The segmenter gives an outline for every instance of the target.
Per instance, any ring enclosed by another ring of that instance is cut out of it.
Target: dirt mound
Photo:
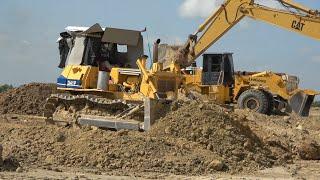
[[[319,136],[320,124],[320,120],[318,116],[314,117],[313,115],[307,118],[302,118],[295,115],[285,116],[269,116],[248,111],[244,110],[236,110],[236,112],[232,114],[233,118],[242,119],[242,124],[249,127],[263,143],[271,150],[273,155],[279,159],[289,160],[292,159],[316,160],[320,160],[320,140]]]
[[[318,158],[318,141],[300,144],[306,139],[319,138],[319,130],[313,125],[314,130],[305,127],[309,124],[319,124],[317,120],[306,122],[290,117],[283,117],[279,116],[271,117],[244,111],[234,113],[229,110],[213,104],[189,101],[174,103],[172,107],[174,111],[158,121],[150,132],[114,131],[85,127],[60,127],[52,125],[45,125],[44,122],[28,119],[24,116],[19,116],[14,120],[5,117],[0,119],[0,143],[4,148],[4,158],[14,159],[9,162],[17,162],[22,168],[27,167],[40,168],[61,171],[67,167],[74,167],[82,169],[93,169],[99,172],[107,172],[113,175],[138,175],[142,173],[164,173],[190,175],[202,175],[220,171],[236,173],[241,172],[251,172],[278,164],[290,162],[293,157],[309,159]]]
[[[198,143],[205,149],[210,151],[221,159],[226,163],[226,167],[232,171],[237,171],[257,169],[265,167],[271,167],[275,162],[275,158],[269,150],[251,130],[248,126],[243,126],[240,122],[232,118],[229,114],[228,110],[213,104],[205,104],[194,102],[189,103],[191,104],[185,104],[175,112],[170,113],[169,115],[159,121],[159,122],[150,133],[151,136],[164,136],[176,138],[184,138],[189,141]]]
[[[186,174],[202,174],[206,172],[213,172],[215,167],[209,164],[218,158],[209,151],[203,149],[196,143],[191,143],[183,139],[174,139],[159,137],[148,137],[144,133],[124,131],[115,132],[96,129],[84,128],[80,129],[76,128],[61,128],[54,126],[31,126],[11,125],[6,124],[6,127],[0,127],[1,141],[3,143],[5,156],[13,156],[18,160],[22,167],[34,167],[59,170],[62,167],[74,167],[95,169],[113,174],[127,175],[142,172]]]
[[[31,83],[31,84],[24,85],[18,88],[12,89],[4,93],[0,93],[0,113],[5,114],[9,113],[11,114],[34,115],[42,115],[45,102],[45,101],[50,95],[56,91],[56,85],[52,84]]]
[[[154,127],[152,131],[147,133],[126,131],[115,132],[89,128],[47,126],[34,124],[26,125],[19,120],[20,124],[0,124],[0,141],[3,145],[6,155],[16,158],[22,167],[29,166],[53,169],[64,167],[92,168],[113,174],[131,174],[142,172],[165,173],[192,175],[208,174],[217,171],[240,172],[251,172],[258,169],[272,166],[276,161],[270,152],[249,128],[241,125],[235,120],[222,108],[212,104],[206,105],[194,103],[184,103],[180,108],[159,121]]]

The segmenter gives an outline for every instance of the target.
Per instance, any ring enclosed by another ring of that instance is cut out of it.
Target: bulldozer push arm
[[[249,17],[259,21],[263,21],[268,23],[315,39],[320,40],[320,15],[318,11],[307,8],[290,0],[277,0],[286,10],[282,10],[271,8],[257,4],[256,4],[254,0],[226,0],[217,11],[210,16],[206,20],[189,38],[185,45],[179,50],[179,54],[175,60],[182,67],[186,67],[190,65],[213,44],[245,17]],[[201,37],[197,37],[201,34]]]
[[[154,84],[150,79],[151,75],[150,76],[148,71],[147,73],[146,67],[145,69],[147,57],[145,56],[138,58],[137,63],[138,67],[142,73],[143,77],[143,82],[141,86],[141,91],[144,95],[145,97],[156,98],[158,99],[159,98],[157,94],[157,90]]]

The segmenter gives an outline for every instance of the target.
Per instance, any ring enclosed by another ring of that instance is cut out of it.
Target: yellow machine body
[[[91,89],[96,87],[97,85],[98,73],[98,69],[99,68],[90,66],[74,65],[67,65],[63,70],[60,77],[59,78],[63,77],[67,83],[63,84],[64,85],[58,89],[62,89],[67,88],[84,89]],[[59,84],[59,79],[58,81],[58,86]]]
[[[91,92],[103,96],[113,97],[113,99],[122,99],[136,101],[143,101],[144,98],[161,99],[173,100],[177,98],[179,86],[181,82],[181,78],[179,74],[167,71],[162,71],[162,63],[153,63],[153,69],[147,70],[143,62],[146,61],[146,58],[140,58],[137,62],[139,69],[121,68],[116,67],[111,69],[110,78],[108,81],[108,89],[104,91],[104,90],[97,89],[98,75],[99,71],[98,67],[79,65],[68,65],[63,70],[60,77],[64,77],[67,82],[67,87],[58,87],[59,90],[67,91],[82,92],[86,93]]]
[[[256,90],[261,92],[266,96],[266,100],[271,109],[276,108],[281,109],[290,107],[293,111],[302,116],[308,116],[310,108],[315,96],[320,93],[313,90],[303,90],[299,89],[299,80],[296,76],[292,76],[282,73],[275,73],[270,71],[258,72],[234,72],[232,53],[223,53],[221,54],[203,54],[203,67],[201,68],[193,67],[182,70],[184,77],[184,82],[189,90],[192,90],[207,96],[209,100],[215,101],[220,104],[233,103],[238,103],[244,99],[239,97],[243,94],[252,90]],[[277,105],[273,102],[277,100]]]
[[[194,74],[185,74],[184,77],[185,82],[188,88],[202,94],[207,96],[209,101],[210,100],[220,104],[233,103],[237,103],[239,98],[242,93],[251,89],[260,90],[271,94],[276,97],[278,97],[285,101],[290,107],[293,110],[298,114],[302,116],[308,116],[309,112],[315,96],[319,94],[319,92],[312,90],[305,90],[299,89],[298,85],[299,81],[295,76],[289,76],[285,74],[279,74],[268,71],[259,73],[255,72],[242,74],[241,73],[235,74],[235,82],[233,86],[226,86],[221,84],[217,85],[205,85],[201,82],[202,78],[202,69],[198,68],[194,72]]]
[[[193,68],[192,71],[184,71],[183,74],[184,78],[184,82],[186,86],[189,90],[192,90],[200,93],[207,96],[209,100],[213,101],[219,104],[223,104],[228,103],[232,101],[232,97],[230,95],[230,88],[226,86],[219,84],[221,85],[203,85],[202,78],[203,74],[202,73],[202,69],[198,68]]]
[[[275,96],[279,97],[286,102],[287,106],[299,115],[304,116],[308,116],[312,104],[315,97],[319,92],[312,90],[303,90],[299,88],[299,79],[296,77],[281,73],[274,73],[270,71],[263,72],[257,73],[235,74],[235,84],[233,93],[234,101],[238,99],[241,93],[249,89],[258,89],[262,91],[270,93]]]
[[[234,99],[237,99],[242,92],[250,88],[258,89],[262,89],[264,90],[280,96],[284,99],[288,100],[298,89],[298,85],[299,81],[296,77],[292,76],[289,76],[285,74],[278,74],[268,71],[264,71],[266,72],[254,73],[250,73],[246,72],[245,74],[241,74],[241,73],[235,75],[235,76]]]

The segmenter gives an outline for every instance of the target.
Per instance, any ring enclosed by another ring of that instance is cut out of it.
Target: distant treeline
[[[320,101],[315,101],[313,104],[314,107],[320,107]]]
[[[13,88],[13,86],[12,85],[4,84],[6,85],[1,85],[0,88],[0,93],[2,93],[8,90]]]

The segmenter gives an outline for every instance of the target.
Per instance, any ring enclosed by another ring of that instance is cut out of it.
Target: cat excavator
[[[182,72],[185,78],[184,82],[188,88],[193,89],[205,95],[208,95],[210,99],[222,104],[229,103],[237,103],[239,108],[250,109],[257,112],[267,114],[271,112],[274,108],[292,111],[301,116],[308,116],[311,105],[315,97],[319,92],[312,90],[301,90],[298,86],[299,80],[297,77],[288,75],[283,73],[275,73],[270,71],[260,72],[234,72],[232,57],[232,53],[214,54],[205,54],[203,57],[203,65],[202,69],[193,67],[185,69],[191,65],[209,48],[244,18],[247,17],[286,29],[287,30],[319,40],[320,38],[320,15],[319,11],[305,7],[291,0],[276,0],[284,7],[279,9],[272,8],[257,4],[254,0],[226,0],[217,11],[212,14],[194,33],[190,35],[186,43],[181,47],[175,47],[163,45],[160,51],[161,56],[160,61],[167,66],[174,64],[177,72]]]

